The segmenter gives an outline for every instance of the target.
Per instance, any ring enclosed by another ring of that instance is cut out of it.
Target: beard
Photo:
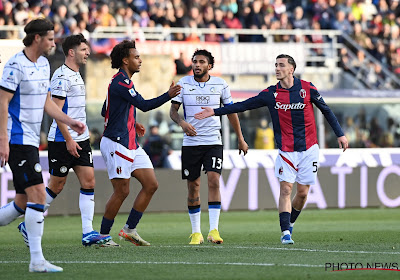
[[[206,72],[202,72],[201,74],[195,74],[194,72],[194,78],[198,79],[202,79],[206,74]]]

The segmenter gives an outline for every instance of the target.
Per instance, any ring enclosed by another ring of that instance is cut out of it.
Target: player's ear
[[[122,59],[122,63],[125,65],[127,65],[129,60],[129,57],[125,57]]]

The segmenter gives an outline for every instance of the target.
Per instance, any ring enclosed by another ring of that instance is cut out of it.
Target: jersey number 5
[[[318,169],[318,167],[317,162],[313,162],[313,166],[314,168],[313,173],[316,173]]]

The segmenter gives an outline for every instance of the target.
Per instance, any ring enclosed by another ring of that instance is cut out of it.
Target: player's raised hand
[[[205,109],[204,110],[200,112],[195,114],[194,117],[197,119],[201,120],[214,115],[214,109],[213,109],[209,107],[201,107],[201,109]]]
[[[139,137],[143,137],[144,136],[146,131],[145,127],[141,124],[140,123],[136,123],[135,130],[136,128],[136,132]]]
[[[175,85],[175,83],[173,80],[168,91],[168,93],[170,97],[171,98],[172,98],[180,94],[181,88],[181,86],[179,85]]]
[[[340,148],[343,148],[343,152],[344,151],[349,147],[347,138],[344,136],[339,137],[337,138],[339,145]]]

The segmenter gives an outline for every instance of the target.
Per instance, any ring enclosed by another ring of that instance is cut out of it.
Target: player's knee
[[[300,199],[304,199],[303,200],[307,198],[308,194],[308,191],[301,191],[299,192],[298,190],[297,195]]]
[[[94,189],[95,187],[95,179],[93,176],[93,178],[88,180],[82,184],[82,188],[87,189]]]
[[[129,193],[130,193],[130,189],[128,188],[120,188],[117,190],[115,190],[114,194],[122,199],[126,199],[124,198],[128,197]]]
[[[283,187],[285,188],[281,188],[280,191],[280,196],[290,196],[292,191],[292,189],[288,187]]]
[[[159,186],[158,182],[157,181],[153,181],[155,182],[152,182],[148,184],[144,187],[145,191],[153,195],[157,190]]]
[[[215,190],[215,191],[219,190],[219,181],[209,181],[208,184],[209,190]]]

